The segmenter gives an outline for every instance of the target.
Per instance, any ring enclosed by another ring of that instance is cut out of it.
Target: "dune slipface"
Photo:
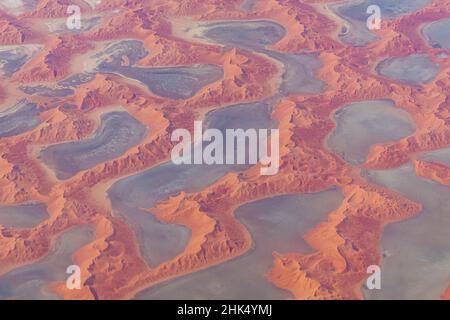
[[[450,11],[448,0],[305,1],[253,0],[218,1],[212,0],[119,1],[0,0],[0,299],[391,299],[450,299],[449,219],[450,179],[450,56],[448,38]],[[172,156],[184,140],[192,158],[180,164],[181,155]],[[378,270],[382,287],[373,286],[370,270]],[[277,170],[264,175],[269,159]],[[255,153],[240,157],[247,148]],[[369,18],[380,24],[373,29]]]

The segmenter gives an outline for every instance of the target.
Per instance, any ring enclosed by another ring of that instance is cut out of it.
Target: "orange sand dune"
[[[30,31],[25,28],[18,20],[5,14],[0,11],[0,32],[2,36],[0,38],[0,45],[10,45],[21,44],[25,42],[30,35]]]
[[[444,185],[450,186],[450,168],[442,164],[424,161],[414,161],[415,169],[417,175],[423,177],[431,179],[436,181]]]
[[[449,286],[446,291],[442,294],[442,299],[446,300],[450,300],[450,286]]]
[[[81,53],[85,51],[89,48],[90,44],[75,38],[49,37],[46,42],[44,50],[40,52],[38,56],[30,61],[18,72],[14,74],[13,80],[21,83],[38,82],[52,81],[60,79],[68,75],[68,63],[71,56],[77,53]]]

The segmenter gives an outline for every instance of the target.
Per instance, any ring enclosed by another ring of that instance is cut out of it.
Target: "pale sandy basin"
[[[72,257],[75,252],[85,245],[92,241],[94,237],[94,229],[90,226],[79,226],[66,231],[58,237],[50,253],[35,263],[18,268],[0,277],[0,299],[36,300],[57,299],[59,297],[50,292],[47,286],[51,283],[57,281],[65,281],[69,275],[65,273],[68,267],[73,264]]]
[[[327,144],[330,149],[347,161],[353,164],[361,164],[365,162],[370,147],[375,144],[385,143],[398,140],[407,136],[415,132],[415,126],[407,112],[394,106],[393,102],[389,100],[375,100],[371,101],[363,101],[350,104],[339,110],[334,114],[334,118],[337,124],[336,128],[327,141]]]
[[[410,199],[419,202],[423,205],[423,210],[417,217],[388,225],[383,232],[381,246],[385,256],[381,267],[382,277],[381,290],[365,290],[365,296],[369,299],[438,299],[450,282],[450,239],[449,235],[450,225],[450,187],[444,186],[430,180],[418,177],[415,174],[411,164],[392,170],[370,171],[368,176],[370,180],[387,188],[393,190]]]

